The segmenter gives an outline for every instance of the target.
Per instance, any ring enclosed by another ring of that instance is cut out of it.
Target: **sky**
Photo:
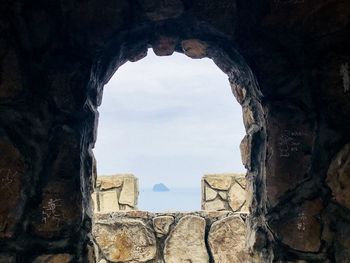
[[[245,172],[240,156],[239,145],[245,133],[243,123],[241,107],[235,99],[231,91],[227,77],[209,58],[199,59],[191,59],[180,53],[176,53],[168,57],[157,57],[150,48],[146,58],[134,63],[128,62],[121,66],[104,88],[102,104],[98,109],[100,113],[97,140],[94,151],[97,162],[97,169],[98,175],[105,175],[121,173],[131,173],[138,177],[141,188],[147,188],[161,182],[170,187],[200,187],[200,182],[202,175],[210,173],[235,172]]]

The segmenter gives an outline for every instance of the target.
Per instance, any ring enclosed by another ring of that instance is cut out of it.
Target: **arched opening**
[[[223,256],[228,259],[234,258],[233,262],[244,262],[249,257],[244,248],[246,235],[251,235],[249,246],[252,252],[255,248],[256,242],[264,238],[268,230],[263,219],[266,213],[266,202],[264,170],[265,158],[265,121],[260,99],[261,95],[254,77],[244,60],[232,47],[226,44],[225,39],[210,34],[202,39],[190,37],[190,32],[176,37],[172,34],[168,35],[148,36],[145,29],[140,32],[136,30],[134,35],[127,35],[117,51],[112,44],[101,57],[96,69],[100,83],[106,84],[117,69],[127,61],[135,62],[147,56],[147,49],[151,46],[157,55],[169,56],[175,51],[184,53],[191,58],[211,58],[214,62],[228,77],[234,95],[242,107],[245,135],[240,145],[241,157],[247,172],[244,182],[244,187],[247,192],[246,206],[251,214],[238,212],[230,206],[228,211],[216,211],[213,215],[205,210],[198,213],[164,213],[160,214],[135,211],[129,213],[111,214],[98,214],[95,218],[93,233],[98,244],[105,239],[107,247],[99,247],[98,251],[105,255],[112,253],[108,248],[127,234],[123,230],[136,227],[138,232],[152,237],[147,244],[147,255],[134,254],[134,259],[141,257],[145,260],[155,259],[168,261],[179,256],[174,250],[172,244],[179,244],[175,233],[184,226],[194,225],[190,228],[185,227],[187,237],[181,238],[184,251],[189,251],[192,230],[197,232],[199,242],[195,242],[199,249],[201,259],[212,262]],[[228,247],[223,251],[214,254],[215,246],[224,235],[231,240],[239,240],[240,249],[233,251]],[[92,91],[93,96],[97,93],[97,105],[101,104],[103,85],[96,85]],[[215,187],[219,190],[226,190],[232,186],[231,182],[240,186],[239,180],[230,177],[228,187],[220,185]],[[216,235],[229,225],[240,228],[240,231],[227,231],[223,234]],[[180,256],[186,261],[195,259],[199,256],[186,253]],[[103,257],[113,261],[128,261],[119,254],[113,258]],[[270,257],[270,251],[265,249],[260,256],[266,258]],[[238,239],[231,237],[236,234],[240,235]],[[214,195],[225,196],[220,194],[218,190]],[[211,243],[210,248],[206,247],[207,242]],[[219,178],[214,178],[214,186]],[[149,233],[150,228],[155,232]],[[142,236],[136,240],[143,240]],[[102,184],[98,182],[98,188]],[[136,238],[132,234],[131,239]],[[175,239],[174,243],[169,241]],[[105,233],[109,233],[106,237]]]
[[[239,145],[245,134],[242,118],[242,109],[233,97],[226,75],[209,59],[194,60],[182,54],[176,53],[169,57],[157,57],[150,48],[147,57],[135,63],[125,63],[105,86],[103,102],[99,109],[100,115],[97,142],[94,152],[97,160],[97,175],[133,173],[139,180],[140,193],[137,206],[140,210],[157,212],[170,211],[197,211],[201,209],[201,179],[204,174],[232,173],[245,174],[246,172],[241,160]],[[171,191],[158,192],[151,189],[157,184],[163,184]]]

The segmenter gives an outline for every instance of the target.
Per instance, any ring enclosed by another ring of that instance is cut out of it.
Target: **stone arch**
[[[107,83],[113,74],[127,61],[135,62],[145,57],[149,48],[153,48],[155,53],[161,56],[167,56],[175,52],[180,52],[194,59],[199,59],[205,57],[212,59],[217,66],[226,74],[234,96],[242,107],[243,121],[246,131],[246,135],[242,140],[240,147],[242,161],[247,170],[247,186],[249,194],[248,201],[251,215],[248,221],[248,235],[256,236],[257,230],[259,235],[263,235],[264,239],[271,235],[265,222],[266,207],[267,207],[265,175],[266,133],[264,111],[262,104],[263,95],[260,90],[254,74],[244,59],[232,45],[228,45],[228,39],[221,33],[215,32],[195,23],[189,27],[191,31],[178,32],[174,29],[179,22],[175,20],[158,26],[137,28],[128,32],[124,37],[111,40],[95,63],[94,82],[90,84],[89,88],[96,106],[100,105],[102,101],[103,85]],[[267,261],[270,253],[265,251],[263,256]],[[250,251],[253,252],[254,242]]]

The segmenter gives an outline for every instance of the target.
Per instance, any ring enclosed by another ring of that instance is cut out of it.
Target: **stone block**
[[[197,39],[187,39],[189,40],[184,40],[181,42],[182,48],[185,54],[186,55],[191,58],[195,59],[199,59],[203,58],[207,56],[207,51],[208,45],[205,43]]]
[[[197,216],[192,215],[188,215],[181,218],[175,227],[171,232],[167,238],[165,242],[164,253],[164,258],[165,262],[169,263],[188,262],[196,263],[209,262],[209,258],[205,243],[205,229],[206,223],[204,218]]]
[[[231,209],[235,212],[240,210],[243,206],[247,198],[246,197],[246,192],[238,183],[234,183],[230,189],[228,195],[228,202]]]
[[[338,203],[347,208],[350,209],[350,143],[342,148],[335,157],[332,162],[329,168],[326,181],[328,185],[331,189],[334,198]]]
[[[296,250],[308,252],[316,252],[319,250],[321,243],[321,224],[317,218],[323,208],[322,202],[319,198],[314,200],[305,202],[299,207],[294,212],[294,214],[287,217],[285,216],[276,222],[274,222],[270,225],[273,231],[280,237],[282,242],[292,248]]]
[[[217,198],[218,199],[216,199],[212,201],[205,202],[203,208],[205,209],[203,210],[214,211],[219,211],[226,210],[225,202]]]
[[[205,193],[205,201],[209,201],[213,200],[217,197],[218,193],[219,192],[217,192],[211,188],[207,186],[206,185],[204,189]]]
[[[31,222],[31,227],[36,235],[45,238],[51,238],[59,236],[62,237],[71,235],[81,227],[83,217],[82,214],[82,196],[76,185],[76,181],[72,180],[70,181],[51,181],[43,188],[42,199],[38,207],[33,212],[33,218]]]
[[[267,145],[267,153],[268,151],[266,166],[266,187],[268,200],[271,207],[277,204],[282,196],[288,191],[292,190],[306,179],[308,175],[311,163],[311,157],[314,141],[314,131],[313,122],[306,118],[305,114],[292,107],[288,108],[281,105],[270,106],[269,115],[267,119],[267,134],[268,138]]]
[[[118,200],[117,190],[110,190],[108,191],[99,192],[99,200],[100,208],[99,212],[103,213],[107,213],[119,211],[120,210]]]
[[[97,221],[93,228],[93,233],[94,237],[107,260],[114,262],[147,262],[156,258],[156,239],[152,230],[144,224],[141,220],[135,219],[118,219],[116,220],[111,220]]]
[[[175,50],[176,42],[177,44],[177,39],[172,37],[162,36],[160,36],[152,45],[153,50],[156,55],[159,56],[169,56],[173,54]]]
[[[122,186],[124,178],[124,176],[129,176],[127,175],[116,175],[114,176],[99,176],[97,177],[96,186],[99,190],[107,190],[115,188],[118,188]]]
[[[138,180],[136,177],[132,176],[128,177],[124,177],[122,190],[121,191],[119,201],[120,204],[127,205],[133,208],[136,208],[138,192]]]
[[[213,223],[210,229],[208,237],[208,241],[209,247],[215,263],[233,263],[248,262],[248,255],[245,250],[245,245],[246,227],[245,223],[239,215],[233,215],[217,221]]]
[[[209,175],[204,175],[203,180],[212,188],[218,190],[228,190],[230,187],[232,183],[232,174],[207,174]]]

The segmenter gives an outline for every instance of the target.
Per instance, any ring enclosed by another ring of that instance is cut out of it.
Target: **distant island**
[[[171,190],[168,188],[168,187],[161,183],[157,184],[155,184],[152,189],[152,191],[157,192],[166,192]]]

